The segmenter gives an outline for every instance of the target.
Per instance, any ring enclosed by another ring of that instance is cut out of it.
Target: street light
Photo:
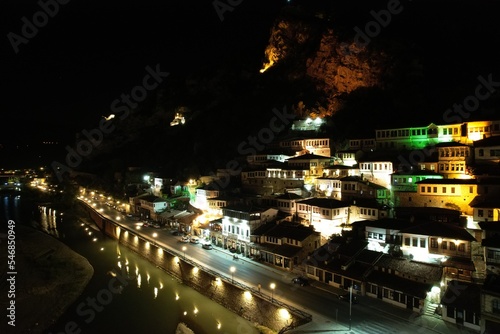
[[[183,246],[182,249],[184,253],[184,260],[186,257],[186,248],[187,250],[186,246]]]
[[[276,286],[275,283],[271,283],[270,286],[272,293],[272,303],[274,299],[274,290]]]
[[[230,270],[232,277],[232,282],[234,285],[234,273],[236,270],[236,269],[233,265],[232,267],[231,265]]]
[[[349,332],[351,329],[351,325],[352,321],[351,317],[352,313],[352,283],[349,289],[350,293],[349,291]]]

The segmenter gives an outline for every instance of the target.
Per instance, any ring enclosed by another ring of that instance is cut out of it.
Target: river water
[[[68,213],[60,212],[48,203],[40,211],[35,204],[23,202],[22,196],[1,194],[0,211],[2,220],[14,219],[19,224],[33,227],[55,237],[86,258],[94,268],[94,276],[79,297],[46,333],[67,333],[66,326],[71,323],[83,333],[153,333],[173,334],[178,324],[183,322],[197,334],[222,333],[241,334],[258,332],[252,324],[192,289],[182,284],[140,256],[94,229],[90,222],[71,217]]]

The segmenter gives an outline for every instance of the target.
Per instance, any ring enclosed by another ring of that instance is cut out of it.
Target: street
[[[454,325],[435,318],[418,316],[411,312],[365,296],[357,296],[359,302],[352,305],[348,302],[340,300],[336,294],[323,288],[321,283],[311,281],[312,286],[304,286],[292,283],[292,278],[298,276],[298,273],[287,272],[276,269],[240,255],[238,259],[233,259],[233,255],[228,251],[216,246],[209,250],[203,248],[201,243],[197,244],[180,242],[180,236],[173,236],[172,230],[164,228],[143,227],[141,222],[136,219],[129,217],[102,203],[92,207],[103,216],[155,243],[173,251],[189,260],[220,274],[257,291],[260,283],[261,293],[313,315],[313,322],[302,326],[290,332],[303,333],[320,330],[324,331],[343,331],[355,333],[454,333],[474,333],[473,331],[458,328]],[[271,290],[271,283],[275,283],[275,288]],[[312,328],[308,332],[303,328]],[[230,267],[235,267],[232,273]]]

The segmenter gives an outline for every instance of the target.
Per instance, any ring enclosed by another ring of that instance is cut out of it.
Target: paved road
[[[476,333],[448,323],[434,317],[417,316],[410,311],[396,307],[369,297],[358,297],[360,303],[351,305],[347,302],[339,300],[335,292],[343,292],[318,282],[313,282],[313,286],[301,287],[290,282],[297,274],[276,269],[250,259],[241,258],[237,260],[233,259],[232,254],[218,247],[208,250],[202,248],[200,244],[184,243],[180,242],[180,237],[172,235],[171,230],[142,227],[142,223],[132,218],[127,217],[102,203],[98,203],[94,208],[98,210],[102,208],[101,214],[128,229],[133,230],[144,238],[150,239],[162,246],[177,252],[181,257],[185,254],[186,258],[249,287],[255,289],[261,283],[263,293],[276,299],[313,315],[313,322],[291,331],[295,333],[336,332],[380,334],[395,333]],[[270,285],[271,281],[276,284],[275,290],[271,292]],[[230,271],[231,266],[236,268],[233,276]],[[186,251],[181,250],[186,246]]]

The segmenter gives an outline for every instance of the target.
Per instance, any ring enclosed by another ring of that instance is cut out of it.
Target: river
[[[1,219],[6,221],[10,219],[16,220],[16,224],[30,226],[53,236],[86,258],[94,268],[94,276],[79,297],[46,333],[66,333],[65,326],[73,322],[82,333],[174,333],[179,323],[185,323],[197,334],[222,333],[241,334],[258,332],[252,324],[192,289],[184,285],[137,254],[97,231],[91,222],[74,217],[70,213],[57,211],[48,203],[39,211],[36,205],[25,200],[20,196],[2,194],[0,204]]]

